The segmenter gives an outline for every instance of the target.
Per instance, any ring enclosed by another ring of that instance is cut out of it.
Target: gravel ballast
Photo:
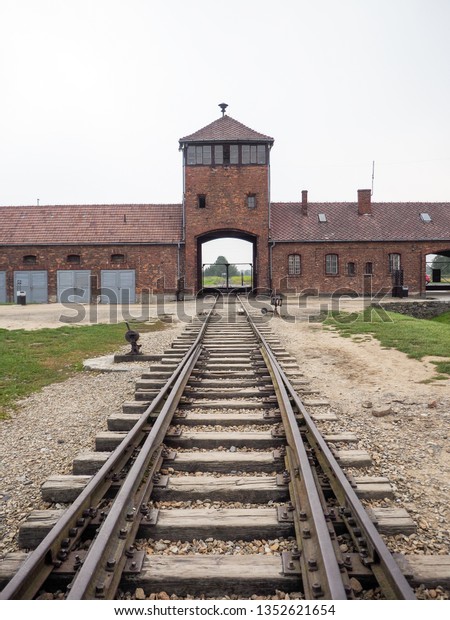
[[[450,554],[449,508],[450,476],[450,445],[449,438],[450,404],[449,380],[425,384],[432,376],[432,367],[426,362],[417,362],[396,351],[382,349],[378,343],[369,339],[359,343],[344,339],[319,325],[305,322],[288,323],[274,318],[269,324],[286,349],[298,359],[304,376],[331,404],[315,410],[320,413],[335,412],[338,422],[318,424],[323,432],[354,432],[359,438],[356,448],[368,450],[374,464],[369,474],[389,477],[395,493],[394,500],[380,500],[370,505],[405,507],[417,525],[417,532],[409,536],[390,537],[385,540],[392,551],[410,554]],[[40,487],[49,475],[71,473],[73,460],[80,452],[94,449],[95,434],[105,430],[108,416],[121,411],[122,402],[133,398],[136,381],[150,364],[139,363],[122,372],[101,373],[85,371],[62,383],[52,385],[22,401],[9,419],[0,423],[0,556],[17,549],[16,539],[19,526],[30,510],[49,507],[40,498]],[[163,331],[140,336],[144,349],[153,354],[161,354],[184,328],[184,323],[175,323]],[[447,593],[439,591],[437,598],[447,598]],[[430,597],[427,590],[422,597]]]

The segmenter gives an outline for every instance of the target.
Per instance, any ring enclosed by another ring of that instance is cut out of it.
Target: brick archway
[[[204,243],[215,240],[227,238],[232,238],[242,240],[252,244],[252,264],[253,278],[252,287],[257,289],[258,275],[258,271],[257,267],[258,263],[257,256],[257,236],[241,230],[231,229],[221,229],[219,230],[209,231],[197,237],[197,290],[202,290],[202,268],[203,264],[202,255],[202,247]]]
[[[425,255],[426,267],[426,272],[429,279],[426,284],[426,291],[435,292],[433,293],[439,292],[448,294],[450,290],[450,264],[448,260],[443,259],[450,259],[450,249],[440,249],[442,250],[432,251]],[[430,261],[431,256],[435,257]]]

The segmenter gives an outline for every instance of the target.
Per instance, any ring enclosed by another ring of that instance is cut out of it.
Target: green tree
[[[216,260],[214,264],[209,265],[204,271],[204,276],[216,276],[220,277],[226,275],[226,265],[228,265],[228,273],[229,277],[239,275],[239,272],[235,265],[228,263],[228,260],[223,256],[219,256]]]

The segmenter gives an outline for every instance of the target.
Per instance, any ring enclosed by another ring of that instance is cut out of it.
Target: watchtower
[[[222,116],[207,126],[179,140],[180,148],[183,154],[183,219],[184,225],[186,288],[201,289],[202,244],[213,239],[234,237],[253,243],[253,287],[269,287],[269,223],[270,153],[274,140],[270,137],[252,130],[226,114],[227,104],[220,104]]]

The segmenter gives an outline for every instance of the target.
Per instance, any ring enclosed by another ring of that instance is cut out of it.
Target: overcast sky
[[[227,113],[245,125],[275,138],[271,159],[271,200],[299,200],[304,188],[312,201],[355,201],[358,188],[371,188],[375,160],[373,201],[450,201],[450,36],[450,0],[156,0],[0,0],[0,205],[47,204],[181,203],[182,193],[181,157],[177,140],[220,117],[219,102],[229,103]]]

